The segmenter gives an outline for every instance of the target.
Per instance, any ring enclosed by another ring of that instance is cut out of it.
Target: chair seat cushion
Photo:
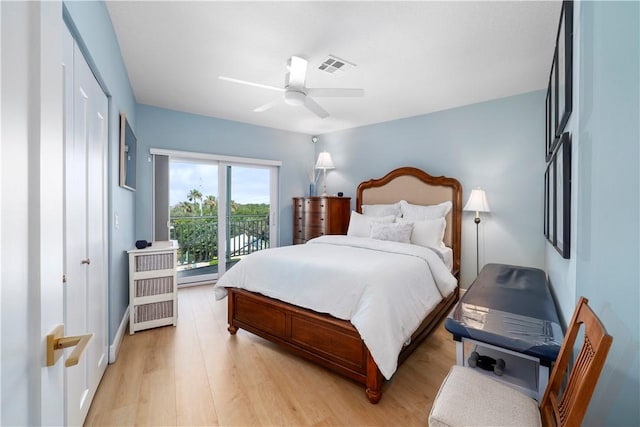
[[[429,417],[429,427],[457,426],[542,426],[537,401],[471,368],[459,366],[453,366],[440,388],[433,405]]]

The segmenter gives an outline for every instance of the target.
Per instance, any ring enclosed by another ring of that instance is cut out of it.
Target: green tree
[[[212,215],[216,215],[217,213],[217,206],[218,202],[216,197],[212,195],[208,195],[204,200],[204,206],[209,209],[209,214]]]
[[[201,217],[202,215],[202,201],[203,197],[202,193],[198,190],[196,189],[192,189],[188,194],[187,199],[191,202],[197,204],[199,207],[199,211]]]
[[[184,201],[176,204],[170,207],[170,218],[177,218],[191,216],[193,210],[193,206],[191,203]]]
[[[171,207],[170,216],[173,228],[171,238],[178,240],[180,246],[179,257],[179,264],[207,262],[213,263],[217,262],[218,219],[217,214],[218,201],[216,197],[211,195],[204,197],[200,191],[193,189],[187,195],[187,200],[177,203]],[[229,204],[232,216],[228,219],[229,232],[231,237],[245,235],[251,239],[244,248],[238,248],[231,257],[248,253],[269,247],[269,204],[242,204],[231,200]],[[199,210],[200,218],[194,218],[196,210]]]
[[[233,200],[231,200],[230,203],[231,213],[234,214],[238,213],[240,206],[238,203]]]

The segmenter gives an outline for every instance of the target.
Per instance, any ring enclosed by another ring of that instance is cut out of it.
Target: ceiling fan
[[[299,106],[303,105],[309,110],[321,118],[329,117],[329,113],[320,106],[311,96],[318,97],[360,97],[364,96],[364,89],[342,88],[309,88],[305,86],[308,61],[298,56],[292,56],[287,62],[287,72],[285,76],[285,83],[284,87],[279,87],[246,81],[219,75],[219,79],[226,81],[283,92],[283,96],[276,99],[254,109],[255,112],[263,112],[283,102],[288,105],[295,106]]]

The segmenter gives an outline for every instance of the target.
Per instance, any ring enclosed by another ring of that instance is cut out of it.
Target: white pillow
[[[362,211],[364,215],[371,216],[379,217],[391,215],[398,217],[402,216],[401,215],[401,209],[400,202],[392,204],[382,204],[366,205],[362,205]]]
[[[410,240],[413,228],[413,223],[407,223],[403,224],[397,223],[392,223],[388,224],[380,223],[373,223],[371,226],[371,232],[370,237],[375,239],[399,242],[404,243],[410,243]]]
[[[413,229],[410,240],[412,244],[418,245],[426,247],[439,248],[445,246],[443,241],[446,224],[445,218],[441,218],[419,221],[413,221],[402,218],[397,221],[402,224],[411,223],[413,224]]]
[[[392,215],[381,217],[376,217],[366,216],[353,211],[351,213],[347,234],[347,236],[358,237],[370,237],[371,223],[393,223],[396,218]]]
[[[402,200],[401,202],[402,217],[411,220],[417,220],[434,219],[446,216],[452,207],[452,201],[446,201],[437,205],[430,205],[426,206],[418,205],[414,205]]]

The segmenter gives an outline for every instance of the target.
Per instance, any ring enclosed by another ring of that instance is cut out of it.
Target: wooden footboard
[[[237,288],[228,288],[228,329],[231,334],[235,334],[239,327],[289,349],[297,354],[331,370],[365,385],[367,397],[371,403],[377,403],[382,397],[383,377],[356,329],[350,322],[291,305],[278,300]],[[404,348],[399,358],[400,362],[404,361],[448,311],[457,300],[457,289],[450,297],[442,301],[425,320],[413,336],[411,344]]]

